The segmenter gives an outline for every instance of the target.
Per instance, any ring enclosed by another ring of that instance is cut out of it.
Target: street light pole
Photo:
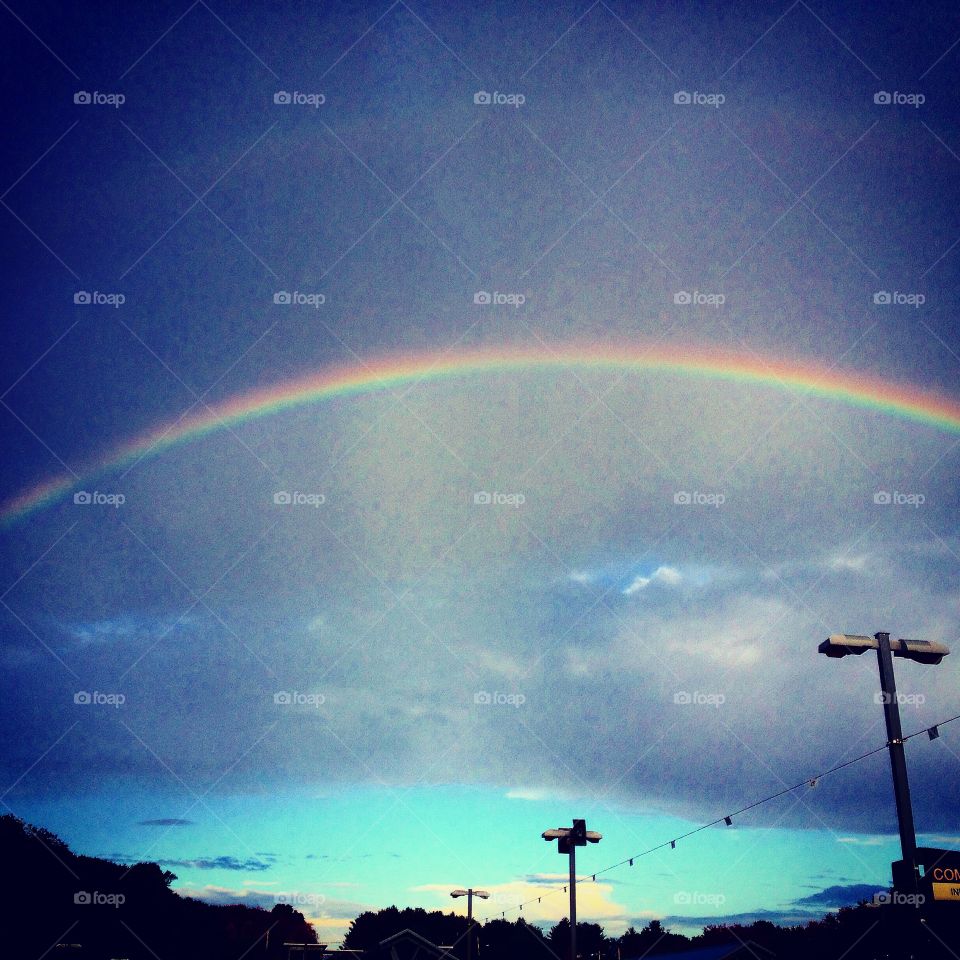
[[[467,919],[468,923],[467,934],[466,960],[471,960],[473,943],[473,922],[472,903],[474,895],[482,899],[486,899],[490,896],[487,891],[471,888],[466,889],[458,889],[451,892],[451,897],[455,898],[466,896],[468,901],[467,908]]]
[[[577,931],[576,902],[576,868],[575,855],[576,845],[570,843],[569,850],[569,909],[570,931],[570,960],[576,960],[577,954],[576,937]]]
[[[904,869],[904,877],[895,878],[895,887],[906,886],[902,893],[917,894],[916,836],[902,736],[902,731],[889,636],[889,632],[878,632],[874,636],[878,642],[877,653],[887,738]]]
[[[588,842],[597,843],[602,839],[602,835],[593,831],[587,831],[585,820],[574,818],[572,828],[561,828],[544,831],[541,838],[549,842],[555,839],[558,841],[558,853],[569,855],[569,881],[570,903],[569,913],[570,929],[570,960],[577,960],[576,936],[576,874],[575,851],[577,846],[585,846]]]
[[[871,637],[861,635],[833,634],[819,645],[818,651],[831,658],[841,658],[848,655],[861,655],[869,649],[877,649],[879,673],[894,791],[902,853],[902,860],[892,865],[894,890],[909,896],[918,892],[918,871],[916,837],[907,773],[893,663],[893,655],[927,664],[938,664],[951,652],[947,646],[938,642],[905,639],[891,640],[888,632],[877,632]]]

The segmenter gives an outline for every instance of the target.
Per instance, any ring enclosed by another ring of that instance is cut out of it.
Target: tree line
[[[0,955],[11,960],[36,960],[40,956],[64,960],[226,960],[286,960],[284,942],[317,943],[316,933],[303,915],[288,904],[276,904],[271,910],[243,905],[214,905],[177,894],[170,887],[175,875],[150,862],[127,865],[75,854],[53,832],[27,824],[11,814],[0,816],[0,915],[3,921],[3,944]],[[658,919],[611,937],[598,923],[577,923],[578,960],[632,960],[730,944],[747,944],[746,956],[795,960],[843,956],[845,960],[955,960],[960,954],[960,902],[928,904],[925,924],[917,925],[914,909],[861,903],[798,926],[781,926],[762,920],[749,924],[713,925],[692,937],[667,930]],[[466,958],[467,920],[460,914],[393,906],[360,914],[351,923],[342,946],[363,960],[383,960],[382,940],[409,928],[459,958]],[[520,917],[514,920],[495,919],[473,925],[474,960],[567,960],[570,924],[565,918],[546,931]]]

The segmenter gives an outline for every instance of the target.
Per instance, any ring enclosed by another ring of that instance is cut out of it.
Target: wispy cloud
[[[660,583],[670,586],[674,586],[680,583],[682,579],[681,573],[673,566],[661,565],[648,576],[638,575],[633,580],[622,592],[626,597],[632,595],[654,583]]]
[[[143,826],[151,826],[166,827],[195,825],[195,821],[178,818],[158,818],[138,821],[138,825]]]

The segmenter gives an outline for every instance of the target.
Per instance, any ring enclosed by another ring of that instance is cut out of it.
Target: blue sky
[[[0,720],[14,733],[0,750],[0,794],[8,811],[53,829],[81,853],[167,862],[181,889],[216,900],[293,901],[334,939],[357,911],[395,903],[448,907],[447,888],[474,884],[494,891],[493,915],[553,884],[565,864],[538,834],[583,815],[605,840],[584,853],[584,870],[601,868],[884,743],[873,662],[818,658],[815,645],[829,633],[878,631],[955,642],[959,618],[958,435],[878,412],[768,386],[573,366],[435,379],[309,405],[224,429],[95,478],[121,505],[57,503],[0,532]],[[103,457],[136,435],[257,389],[413,351],[443,355],[470,348],[683,344],[858,373],[956,398],[960,143],[956,89],[960,16],[951,5],[759,4],[490,4],[222,5],[199,0],[132,12],[124,5],[8,7],[3,69],[20,94],[4,104],[3,254],[9,276],[0,366],[5,498]],[[795,916],[831,905],[824,889],[886,883],[898,847],[887,762],[881,754],[582,889],[581,915],[617,931],[655,916],[689,930],[709,916]],[[957,732],[907,744],[918,828],[929,842],[956,846]],[[937,668],[897,662],[908,732],[958,712],[952,656]],[[276,505],[278,489],[324,495],[322,505]],[[550,923],[564,914],[559,896],[524,915]],[[513,502],[475,504],[480,490],[514,495]],[[875,503],[878,490],[905,493],[911,502]],[[313,302],[274,303],[278,291],[298,291]],[[507,295],[500,303],[475,304],[479,289]],[[679,490],[714,498],[677,504]],[[509,102],[474,102],[481,90]]]

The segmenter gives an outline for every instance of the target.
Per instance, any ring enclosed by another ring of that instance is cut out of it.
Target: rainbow
[[[7,526],[61,500],[99,476],[228,427],[330,399],[394,389],[418,382],[527,370],[572,369],[678,375],[750,385],[755,384],[828,399],[923,424],[947,432],[960,434],[960,402],[908,385],[890,383],[862,373],[834,370],[812,361],[797,363],[763,357],[672,345],[657,348],[599,346],[595,344],[568,344],[561,346],[482,348],[449,353],[395,355],[335,368],[239,395],[154,429],[119,446],[75,474],[56,476],[29,489],[0,507],[0,524]]]

